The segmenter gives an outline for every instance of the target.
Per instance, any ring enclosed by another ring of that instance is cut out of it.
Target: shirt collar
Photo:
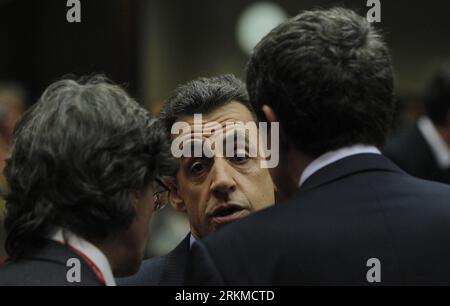
[[[98,268],[103,275],[105,280],[106,286],[116,286],[115,280],[113,276],[112,270],[108,261],[105,255],[95,246],[86,240],[65,229],[60,228],[56,228],[49,237],[51,239],[58,242],[69,245],[77,250],[81,252],[93,262]]]
[[[334,151],[330,151],[320,156],[316,159],[311,162],[305,169],[302,174],[300,178],[299,187],[313,174],[322,168],[341,159],[354,155],[359,154],[369,153],[378,154],[382,154],[376,147],[371,145],[358,144],[351,146],[342,148]]]
[[[198,240],[192,235],[194,234],[190,233],[190,248],[192,248],[193,244]]]
[[[439,134],[437,130],[431,120],[427,117],[422,117],[417,121],[418,128],[423,136],[430,147],[433,154],[440,168],[444,170],[450,167],[450,150],[448,146]]]

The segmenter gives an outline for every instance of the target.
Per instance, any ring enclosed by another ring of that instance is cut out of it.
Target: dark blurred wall
[[[71,8],[66,7],[67,0],[0,0],[0,81],[13,81],[19,83],[27,90],[30,104],[34,103],[49,84],[68,74],[78,76],[96,73],[103,73],[116,82],[126,86],[133,96],[139,95],[137,84],[137,67],[139,50],[137,38],[136,1],[132,0],[81,0],[81,23],[69,23],[66,18],[67,11]],[[3,242],[5,235],[0,216],[0,256],[4,255]],[[0,214],[4,204],[0,198]]]
[[[248,56],[241,51],[236,41],[236,25],[241,12],[251,4],[259,1],[247,0],[143,0],[139,2],[141,17],[140,27],[142,36],[141,79],[145,99],[153,102],[163,100],[176,85],[199,76],[230,72],[234,73],[241,77],[245,77],[244,68]],[[400,0],[381,0],[381,23],[375,25],[383,32],[392,51],[396,75],[396,92],[408,100],[418,100],[427,78],[442,61],[450,56],[450,0],[419,1]],[[370,8],[366,6],[368,0],[278,0],[273,2],[282,6],[290,17],[305,9],[326,8],[339,5],[354,9],[364,16]]]
[[[66,21],[66,0],[0,0],[0,79],[14,79],[23,82],[31,92],[32,101],[51,82],[67,73],[84,74],[104,72],[117,82],[130,84],[131,91],[146,104],[162,101],[176,85],[198,76],[229,72],[244,77],[244,67],[248,57],[239,48],[236,41],[236,25],[241,12],[254,0],[82,0],[82,24],[71,24]],[[382,29],[392,50],[397,78],[397,91],[400,95],[415,97],[422,91],[424,81],[441,61],[450,56],[450,42],[448,38],[450,29],[450,2],[445,0],[421,1],[395,0],[382,0],[382,23],[376,26]],[[364,15],[367,11],[366,0],[282,0],[273,2],[280,4],[290,17],[305,9],[342,5],[355,9]]]
[[[22,82],[30,90],[32,101],[51,82],[67,73],[84,74],[104,72],[117,82],[130,84],[131,91],[146,104],[162,101],[176,85],[198,76],[229,72],[244,77],[244,67],[248,57],[239,48],[236,41],[236,24],[241,13],[254,0],[82,0],[82,24],[71,24],[66,21],[66,0],[0,0],[0,79],[14,79]],[[448,38],[450,29],[450,2],[446,0],[420,1],[396,0],[382,0],[382,23],[376,26],[382,29],[392,50],[397,79],[397,91],[401,96],[417,97],[422,90],[425,80],[442,60],[450,56],[450,42]],[[367,11],[366,0],[282,0],[273,2],[280,4],[291,17],[304,9],[342,5],[355,9],[364,15]]]
[[[81,23],[69,23],[66,19],[66,14],[69,9],[66,5],[67,0],[47,0],[43,1],[29,0],[0,0],[0,79],[7,79],[21,82],[28,89],[32,103],[47,85],[66,74],[71,73],[77,76],[94,73],[104,73],[116,82],[130,84],[129,88],[133,93],[137,93],[136,80],[136,60],[138,52],[136,37],[135,1],[125,0],[81,0]]]

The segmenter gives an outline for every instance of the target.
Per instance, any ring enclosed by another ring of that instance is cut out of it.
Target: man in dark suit
[[[450,184],[450,65],[444,65],[433,77],[429,84],[424,97],[426,115],[420,118],[414,126],[402,131],[397,135],[388,141],[383,153],[409,174],[421,178]]]
[[[178,169],[175,175],[167,180],[170,187],[170,201],[175,210],[187,214],[190,223],[191,231],[175,250],[164,256],[144,261],[138,273],[131,277],[119,280],[118,285],[182,285],[189,250],[195,240],[205,237],[225,225],[247,216],[256,211],[266,208],[274,203],[274,186],[267,168],[260,167],[263,161],[261,156],[250,156],[249,151],[250,144],[246,143],[245,148],[238,149],[242,156],[218,154],[208,157],[202,153],[198,156],[178,156],[177,161]],[[174,140],[187,136],[189,140],[195,136],[196,115],[203,115],[200,123],[204,128],[202,147],[207,139],[224,141],[231,132],[240,133],[239,128],[226,130],[225,125],[239,122],[254,124],[255,116],[243,83],[232,75],[224,75],[216,77],[197,79],[179,87],[168,100],[161,113],[161,120],[169,136]],[[172,128],[179,123],[185,123],[189,129],[184,130],[180,134]],[[210,134],[205,127],[216,124],[221,126]]]
[[[122,286],[179,286],[183,284],[184,278],[184,272],[186,268],[186,264],[191,245],[190,241],[191,235],[190,232],[177,247],[166,255],[156,257],[144,260],[137,274],[129,277],[117,279],[117,285]]]
[[[377,149],[384,142],[394,109],[392,68],[388,49],[381,36],[366,19],[349,10],[334,8],[329,10],[305,11],[275,28],[257,45],[248,64],[247,83],[251,101],[262,118],[270,122],[279,122],[280,161],[277,167],[269,169],[279,191],[288,196],[288,200],[238,222],[194,244],[187,266],[187,284],[194,285],[341,285],[398,284],[450,284],[450,186],[418,179],[403,172]]]
[[[10,189],[6,199],[5,227],[7,231],[6,249],[9,257],[6,263],[0,267],[0,285],[115,285],[114,277],[132,275],[139,268],[147,242],[149,221],[154,211],[160,207],[158,177],[166,173],[165,150],[161,146],[165,144],[159,133],[155,133],[150,115],[125,93],[122,88],[111,83],[102,77],[94,77],[86,80],[61,80],[49,86],[35,105],[27,111],[18,123],[15,131],[11,157],[7,161],[5,173]]]

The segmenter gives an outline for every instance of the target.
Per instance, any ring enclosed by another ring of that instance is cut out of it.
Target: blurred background
[[[35,102],[44,89],[52,82],[68,74],[79,75],[103,73],[116,82],[123,85],[141,104],[156,115],[164,101],[176,85],[201,76],[210,76],[223,73],[233,73],[244,79],[244,69],[250,51],[258,40],[277,24],[305,9],[340,5],[354,9],[365,16],[370,8],[366,6],[366,0],[341,1],[311,0],[258,1],[244,0],[81,0],[81,23],[69,23],[66,19],[67,10],[66,0],[0,0],[0,167],[3,168],[4,160],[8,155],[10,139],[14,124],[25,109]],[[381,22],[377,25],[383,32],[392,51],[396,76],[396,95],[400,102],[396,127],[402,127],[415,121],[423,112],[421,97],[426,82],[439,65],[450,58],[450,2],[446,0],[425,1],[381,0]],[[151,236],[147,257],[166,253],[179,243],[188,231],[188,224],[183,216],[167,207],[153,217]],[[7,189],[4,179],[0,178],[0,191],[4,194]],[[3,246],[5,231],[0,228],[0,245]],[[4,209],[4,201],[0,201],[0,211]],[[0,246],[0,256],[5,254]]]

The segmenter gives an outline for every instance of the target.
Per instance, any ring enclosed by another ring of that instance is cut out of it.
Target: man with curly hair
[[[15,130],[11,157],[7,162],[5,173],[11,190],[7,196],[5,227],[7,231],[6,247],[9,257],[7,262],[0,270],[0,285],[115,285],[114,277],[130,275],[136,272],[142,260],[148,236],[148,224],[153,212],[161,206],[161,193],[164,189],[159,179],[170,167],[164,155],[164,141],[149,114],[120,87],[112,84],[102,77],[93,77],[86,81],[62,80],[49,86],[35,105],[23,115]]]

